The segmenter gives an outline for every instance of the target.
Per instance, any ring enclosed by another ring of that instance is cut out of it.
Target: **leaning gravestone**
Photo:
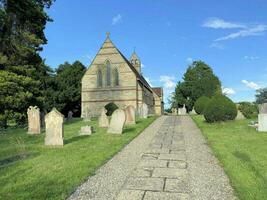
[[[45,145],[49,145],[62,146],[64,145],[63,138],[63,127],[64,115],[60,113],[57,109],[53,108],[53,110],[46,115],[45,118],[46,131],[45,140]]]
[[[40,120],[40,111],[38,107],[36,106],[30,106],[27,111],[28,119],[28,134],[40,134],[41,131],[40,130],[41,121]]]
[[[101,115],[99,118],[99,127],[106,128],[109,126],[109,120],[106,114],[107,112],[108,111],[104,108],[102,108]]]
[[[118,134],[122,134],[123,127],[125,122],[125,112],[123,110],[119,109],[118,109],[114,111],[111,117],[110,125],[109,126],[107,132],[110,133]]]
[[[260,105],[259,106],[258,122],[258,131],[261,132],[267,132],[267,103],[265,103]]]
[[[134,106],[130,105],[128,106],[124,109],[126,117],[125,124],[135,124],[135,110]]]
[[[92,130],[91,126],[87,126],[89,125],[81,127],[81,129],[79,135],[82,135],[80,136],[85,135],[91,135],[92,134]]]
[[[67,119],[70,120],[73,118],[73,113],[74,112],[70,111],[68,113]]]

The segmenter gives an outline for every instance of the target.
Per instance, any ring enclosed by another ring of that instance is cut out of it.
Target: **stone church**
[[[134,51],[129,61],[121,52],[120,52],[110,39],[108,32],[107,36],[103,44],[82,79],[82,95],[81,99],[82,113],[82,117],[90,115],[91,116],[99,116],[103,107],[110,103],[113,103],[120,108],[130,105],[134,106],[138,111],[143,103],[147,104],[149,114],[152,115],[154,114],[159,115],[163,114],[164,110],[163,95],[163,89],[160,87],[151,87],[142,75],[141,70],[141,61]]]

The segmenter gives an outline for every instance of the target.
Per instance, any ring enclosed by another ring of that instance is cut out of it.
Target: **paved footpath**
[[[147,128],[120,152],[98,170],[95,175],[91,177],[76,190],[68,199],[73,200],[87,199],[108,200],[114,199],[121,200],[189,200],[193,199],[200,200],[229,200],[236,199],[234,195],[228,179],[223,170],[219,165],[217,159],[213,156],[200,131],[193,122],[190,117],[186,116],[179,117],[175,116],[162,116]]]

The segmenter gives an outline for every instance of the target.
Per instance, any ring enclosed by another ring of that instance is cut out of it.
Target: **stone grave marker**
[[[118,109],[114,111],[111,117],[111,119],[107,132],[110,133],[118,134],[122,134],[123,127],[125,122],[126,117],[125,116],[125,112],[123,110],[119,109]]]
[[[135,110],[134,106],[130,105],[128,106],[124,109],[126,117],[125,124],[135,124]]]
[[[39,108],[36,106],[30,106],[27,111],[28,119],[28,134],[40,134],[41,130],[40,112]]]
[[[237,109],[237,115],[235,119],[236,120],[241,120],[246,119],[242,112],[241,111]]]
[[[64,145],[63,136],[64,136],[63,131],[63,127],[64,115],[60,113],[57,109],[53,108],[51,112],[48,113],[45,117],[46,132],[45,139],[45,145],[49,145],[62,146]]]
[[[82,135],[80,136],[85,135],[91,135],[92,133],[92,127],[87,125],[88,126],[85,126],[81,127],[81,129],[79,133],[79,135]]]
[[[147,104],[143,103],[140,108],[140,117],[143,118],[147,118],[148,116],[148,108]]]
[[[258,122],[258,131],[261,132],[267,132],[267,103],[265,103],[260,105],[259,106]]]
[[[84,121],[91,121],[90,109],[89,108],[85,108],[83,116],[84,117]]]
[[[74,112],[70,111],[68,113],[67,119],[70,120],[73,118],[73,113]]]
[[[107,111],[103,106],[100,117],[99,118],[99,127],[106,128],[109,126],[109,120],[107,114],[106,116]]]

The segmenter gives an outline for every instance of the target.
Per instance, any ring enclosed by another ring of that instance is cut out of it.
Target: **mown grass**
[[[260,133],[255,130],[256,129],[248,126],[249,120],[232,121],[220,123],[209,124],[205,122],[203,116],[191,116],[201,130],[211,148],[212,148],[215,155],[219,160],[225,171],[228,175],[238,197],[242,200],[260,200],[267,199],[267,133]]]
[[[84,122],[80,119],[75,119],[64,124],[64,139],[65,143],[64,147],[58,148],[53,148],[44,146],[44,132],[39,135],[27,135],[25,129],[18,129],[10,130],[0,133],[0,199],[58,199],[65,199],[71,193],[89,176],[94,174],[95,170],[103,164],[146,128],[150,124],[157,118],[151,117],[146,119],[138,119],[136,125],[126,126],[122,135],[107,134],[105,128],[99,128],[96,119],[89,122]],[[95,131],[91,136],[77,136],[81,126],[88,124],[92,125]]]

